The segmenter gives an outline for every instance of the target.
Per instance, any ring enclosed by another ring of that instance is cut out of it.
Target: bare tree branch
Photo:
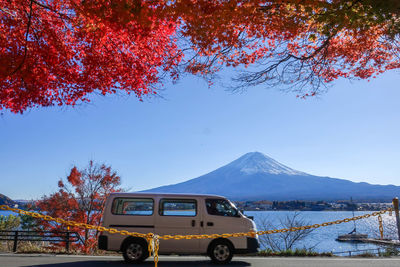
[[[260,242],[263,247],[268,248],[276,252],[294,249],[299,242],[307,238],[315,229],[304,229],[306,230],[295,231],[291,231],[274,234],[264,235],[260,236]],[[295,212],[290,214],[289,214],[284,218],[279,220],[279,225],[273,224],[265,217],[260,218],[257,223],[261,230],[265,231],[267,230],[285,228],[301,227],[310,224],[301,218],[299,212]],[[310,246],[305,249],[311,249],[315,246]]]

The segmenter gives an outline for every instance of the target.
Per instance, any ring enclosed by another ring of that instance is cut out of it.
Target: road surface
[[[227,267],[243,267],[247,266],[262,267],[330,267],[338,266],[359,267],[400,267],[400,257],[392,258],[307,258],[280,258],[270,257],[266,258],[260,257],[234,257],[232,262]],[[56,255],[0,254],[0,267],[35,266],[45,267],[49,266],[62,267],[125,267],[129,266],[144,267],[150,267],[155,265],[150,258],[142,264],[134,265],[128,265],[122,261],[122,257],[116,256],[86,256],[64,255]],[[181,267],[185,266],[196,267],[213,267],[220,266],[211,263],[208,258],[204,257],[168,256],[160,256],[159,267]]]

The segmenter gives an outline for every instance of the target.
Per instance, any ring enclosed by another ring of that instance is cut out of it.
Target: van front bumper
[[[237,254],[244,254],[257,253],[258,251],[259,246],[260,248],[259,242],[257,238],[247,237],[247,248],[245,249],[236,249],[235,252]]]

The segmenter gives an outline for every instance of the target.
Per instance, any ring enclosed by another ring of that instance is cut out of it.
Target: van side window
[[[112,209],[112,214],[119,215],[141,215],[148,216],[153,214],[153,211],[154,203],[153,199],[137,198],[116,198],[113,200]]]
[[[195,217],[197,214],[197,204],[196,200],[186,199],[162,199],[160,202],[160,207],[159,214],[163,216],[184,216]]]
[[[237,209],[228,201],[224,199],[206,199],[206,206],[208,214],[213,215],[221,216],[238,217],[239,215]]]

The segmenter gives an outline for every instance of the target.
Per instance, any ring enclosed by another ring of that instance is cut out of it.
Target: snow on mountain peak
[[[298,175],[307,175],[307,174],[290,168],[263,154],[259,152],[251,152],[244,155],[238,159],[229,164],[232,167],[240,169],[240,171],[246,174],[265,173],[275,174]]]

